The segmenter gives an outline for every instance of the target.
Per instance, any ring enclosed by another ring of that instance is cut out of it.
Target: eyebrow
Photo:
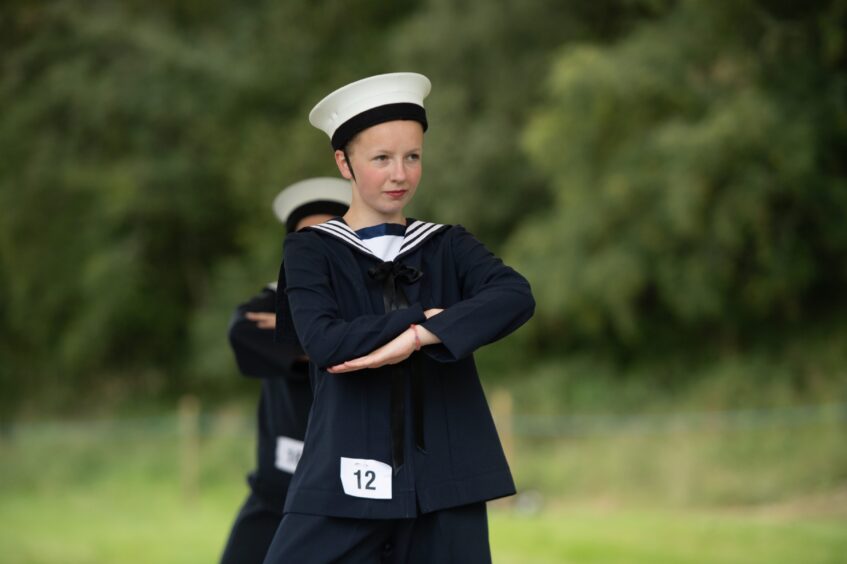
[[[372,153],[376,154],[381,153],[393,153],[394,151],[388,149],[382,148],[377,148],[372,150]],[[416,152],[421,152],[422,147],[414,147],[416,148],[409,149],[401,152],[406,154]]]

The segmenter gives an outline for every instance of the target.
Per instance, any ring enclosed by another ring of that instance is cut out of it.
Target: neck
[[[401,211],[393,214],[381,214],[372,210],[365,211],[359,210],[354,210],[352,206],[343,217],[348,226],[355,231],[361,229],[384,223],[393,223],[405,225],[406,221],[404,216]]]

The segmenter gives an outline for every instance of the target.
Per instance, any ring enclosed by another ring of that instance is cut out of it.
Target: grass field
[[[702,433],[637,435],[617,433],[542,443],[521,441],[517,450],[516,475],[524,490],[535,491],[510,505],[495,504],[490,513],[492,551],[495,563],[847,563],[847,491],[843,449],[845,434],[843,422],[831,421],[800,429],[757,429],[759,435]],[[253,448],[249,417],[230,415],[204,419],[197,445],[180,437],[174,418],[78,425],[63,424],[20,429],[0,438],[0,562],[15,564],[56,563],[210,563],[216,560],[233,517],[246,491],[242,476],[250,466]],[[757,492],[755,496],[737,495],[745,481]],[[639,451],[650,461],[627,465]],[[705,492],[695,485],[703,480]]]
[[[492,509],[490,521],[492,549],[495,563],[753,563],[843,563],[847,548],[847,519],[834,516],[800,516],[778,517],[732,512],[576,506],[548,510],[528,517],[503,509]],[[193,502],[185,502],[176,488],[152,485],[147,488],[82,487],[73,491],[36,493],[23,496],[5,496],[0,511],[0,552],[3,562],[23,564],[50,563],[207,563],[215,561],[242,493],[236,487],[208,491]]]

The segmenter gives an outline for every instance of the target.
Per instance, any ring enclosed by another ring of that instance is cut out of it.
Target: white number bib
[[[340,476],[345,494],[356,497],[375,499],[392,499],[392,467],[388,464],[375,460],[340,457]]]
[[[295,439],[283,436],[278,436],[275,454],[275,467],[282,471],[293,474],[296,468],[303,451],[303,442]]]

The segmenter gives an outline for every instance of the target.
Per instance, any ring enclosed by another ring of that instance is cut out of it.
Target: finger
[[[354,370],[371,367],[372,365],[372,359],[370,356],[367,356],[347,361],[343,364],[346,368],[350,368]]]
[[[366,356],[346,361],[346,362],[331,367],[330,371],[334,373],[347,372],[359,370],[367,368],[372,368],[377,367],[376,360],[373,355],[366,355]]]
[[[346,373],[358,370],[361,368],[353,367],[350,366],[346,363],[333,366],[327,369],[327,371],[333,374]]]
[[[245,316],[250,319],[258,320],[262,319],[265,320],[275,319],[276,314],[271,312],[246,312]]]

